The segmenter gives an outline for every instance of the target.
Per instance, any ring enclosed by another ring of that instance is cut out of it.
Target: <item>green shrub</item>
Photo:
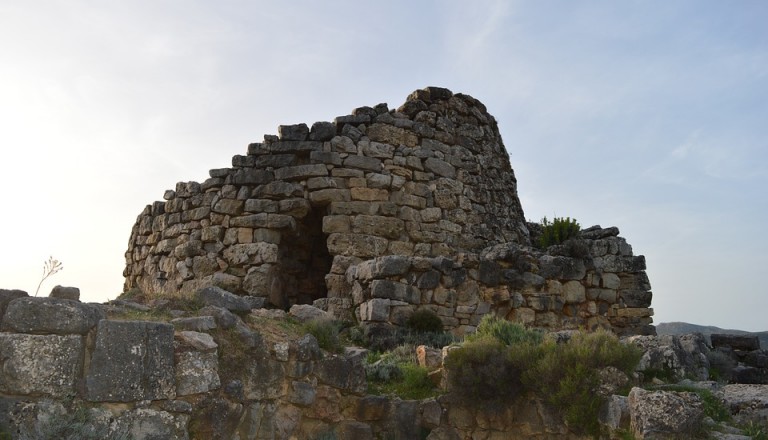
[[[366,358],[367,363],[365,369],[370,393],[380,395],[395,395],[403,399],[424,399],[436,395],[437,391],[428,376],[428,369],[416,365],[415,346],[402,345],[389,352],[383,354],[373,353]]]
[[[374,382],[383,383],[402,379],[403,375],[403,371],[398,364],[389,362],[379,362],[371,364],[367,364],[365,368],[367,380],[370,382]]]
[[[343,348],[340,343],[339,334],[341,327],[340,323],[336,320],[321,318],[323,319],[312,319],[303,324],[303,330],[316,338],[320,347],[327,351],[337,353],[341,352]]]
[[[599,433],[598,413],[603,398],[595,392],[599,384],[599,371],[609,366],[615,367],[630,376],[641,357],[641,351],[635,346],[622,344],[615,335],[603,330],[599,330],[593,333],[578,332],[570,340],[563,344],[547,341],[541,344],[541,353],[534,365],[527,369],[523,375],[523,383],[555,408],[561,412],[569,426],[578,432],[594,435]]]
[[[423,332],[410,329],[397,327],[386,333],[378,333],[374,335],[365,335],[361,344],[374,351],[387,351],[392,349],[401,345],[411,345],[415,347],[419,345],[425,345],[434,348],[441,348],[452,344],[460,340],[457,337],[445,331],[433,332],[429,331]]]
[[[414,364],[406,364],[402,366],[403,378],[402,382],[396,386],[396,394],[403,399],[415,400],[419,400],[431,397],[434,393],[435,388],[428,376],[428,369]]]
[[[448,372],[448,378],[450,390],[465,400],[477,405],[492,408],[505,404],[513,402],[523,390],[523,385],[520,379],[522,371],[519,365],[509,355],[508,347],[496,339],[488,338],[479,338],[466,342],[459,348],[450,351],[444,362]]]
[[[439,333],[443,332],[443,323],[436,313],[429,309],[418,309],[408,319],[406,323],[406,327],[414,331],[421,333],[429,332],[434,333]]]
[[[768,440],[768,425],[758,423],[754,421],[751,421],[741,427],[743,434],[748,436],[755,440]]]
[[[524,343],[530,343],[537,344],[542,341],[543,336],[540,331],[527,329],[522,325],[518,323],[514,323],[492,315],[485,315],[482,319],[477,328],[476,332],[468,337],[469,340],[473,340],[489,338],[495,339],[505,345],[512,345]]]
[[[569,217],[564,218],[560,217],[555,217],[551,223],[545,216],[541,221],[542,229],[542,233],[539,242],[539,246],[544,249],[548,248],[550,246],[562,243],[569,239],[577,236],[580,230],[580,225],[576,220]]]

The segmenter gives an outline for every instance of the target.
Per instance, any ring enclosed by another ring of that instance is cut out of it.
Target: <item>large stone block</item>
[[[683,392],[647,391],[636,387],[631,390],[628,399],[631,421],[631,430],[638,439],[692,438],[699,429],[704,416],[703,405],[700,397],[696,393]]]
[[[77,301],[79,301],[80,297],[80,292],[79,288],[66,286],[56,285],[52,290],[48,296],[52,298],[67,299]]]
[[[188,440],[189,436],[187,426],[191,416],[184,414],[174,414],[169,412],[146,408],[139,408],[133,410],[127,411],[114,420],[114,432],[120,434],[128,434],[132,440]]]
[[[404,231],[405,226],[403,221],[397,218],[380,216],[358,215],[353,218],[352,223],[353,232],[362,234],[379,236],[391,239],[398,239]]]
[[[275,178],[282,180],[300,180],[313,177],[328,176],[328,170],[324,164],[312,164],[310,165],[300,165],[282,168],[275,170]]]
[[[315,373],[320,383],[326,384],[338,389],[358,394],[364,393],[367,389],[367,385],[364,366],[361,362],[352,360],[338,355],[331,355],[318,362],[315,369]]]
[[[174,350],[173,340],[174,334],[173,326],[169,324],[143,321],[123,321],[103,320],[98,324],[95,346],[86,380],[86,398],[91,401],[126,402],[130,401],[170,399],[175,397]]]
[[[421,295],[418,288],[399,282],[388,280],[374,280],[371,284],[371,298],[382,298],[403,301],[413,304],[420,304]]]
[[[376,123],[367,128],[366,135],[373,141],[380,142],[397,146],[402,145],[413,147],[418,144],[418,139],[417,135],[404,129],[390,125]]]
[[[106,316],[99,306],[88,304],[84,304],[74,300],[45,297],[23,297],[11,301],[7,306],[2,323],[2,330],[23,333],[48,334],[85,334]]]
[[[391,300],[378,298],[374,298],[361,304],[360,309],[361,319],[367,321],[376,321],[385,322],[389,320],[390,308]]]
[[[354,155],[346,158],[343,163],[344,167],[362,169],[362,170],[378,172],[382,169],[382,161],[378,158]]]
[[[224,308],[232,312],[245,312],[250,311],[253,307],[251,302],[245,297],[234,294],[218,287],[207,287],[197,291],[195,295],[198,300],[207,306],[215,306]]]
[[[33,335],[1,333],[0,338],[0,393],[14,395],[24,395],[62,397],[74,394],[77,381],[81,376],[84,354],[84,345],[82,335]]]
[[[0,289],[0,320],[1,322],[6,309],[8,303],[13,300],[24,297],[28,297],[27,292],[21,290],[15,289]]]
[[[232,266],[238,266],[246,264],[253,265],[259,265],[265,263],[276,263],[278,260],[278,247],[276,244],[261,242],[255,243],[246,243],[234,245],[227,248],[223,254],[224,259]]]
[[[327,242],[329,252],[333,255],[347,255],[365,258],[375,257],[383,255],[387,251],[388,242],[385,238],[359,234],[349,234],[335,233],[329,235]]]
[[[177,354],[175,370],[176,376],[176,396],[183,396],[207,392],[213,390],[218,389],[221,385],[218,373],[218,356],[216,352],[185,351]]]
[[[424,165],[426,170],[434,173],[439,176],[449,178],[453,178],[456,176],[456,172],[455,167],[448,163],[442,160],[435,158],[430,157],[425,160]]]

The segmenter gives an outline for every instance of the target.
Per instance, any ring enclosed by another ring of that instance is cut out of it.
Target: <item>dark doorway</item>
[[[313,300],[327,297],[325,277],[330,271],[333,260],[327,248],[327,236],[322,231],[322,220],[326,207],[312,209],[303,219],[297,219],[296,233],[286,234],[282,237],[279,254],[283,287],[283,291],[287,298],[289,305],[298,304],[312,304]]]

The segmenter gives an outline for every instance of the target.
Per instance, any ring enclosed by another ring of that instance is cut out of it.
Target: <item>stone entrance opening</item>
[[[279,254],[281,270],[282,289],[288,302],[288,306],[295,304],[312,304],[313,300],[327,297],[325,277],[330,271],[333,259],[328,250],[327,243],[327,235],[322,232],[322,222],[326,207],[315,207],[302,219],[297,219],[297,226],[295,234],[285,234],[281,240]]]

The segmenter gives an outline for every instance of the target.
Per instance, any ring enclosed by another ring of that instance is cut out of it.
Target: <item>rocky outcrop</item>
[[[710,365],[708,355],[710,351],[701,334],[693,334],[678,336],[669,335],[655,336],[647,336],[639,335],[627,337],[625,341],[636,345],[642,349],[643,354],[636,370],[644,374],[646,381],[655,378],[670,382],[676,382],[684,379],[703,380],[708,380]]]
[[[698,395],[694,393],[682,392],[648,391],[638,388],[633,388],[629,394],[628,400],[629,410],[631,417],[631,429],[636,438],[642,440],[684,438],[694,438],[698,433],[704,416],[703,405]]]

